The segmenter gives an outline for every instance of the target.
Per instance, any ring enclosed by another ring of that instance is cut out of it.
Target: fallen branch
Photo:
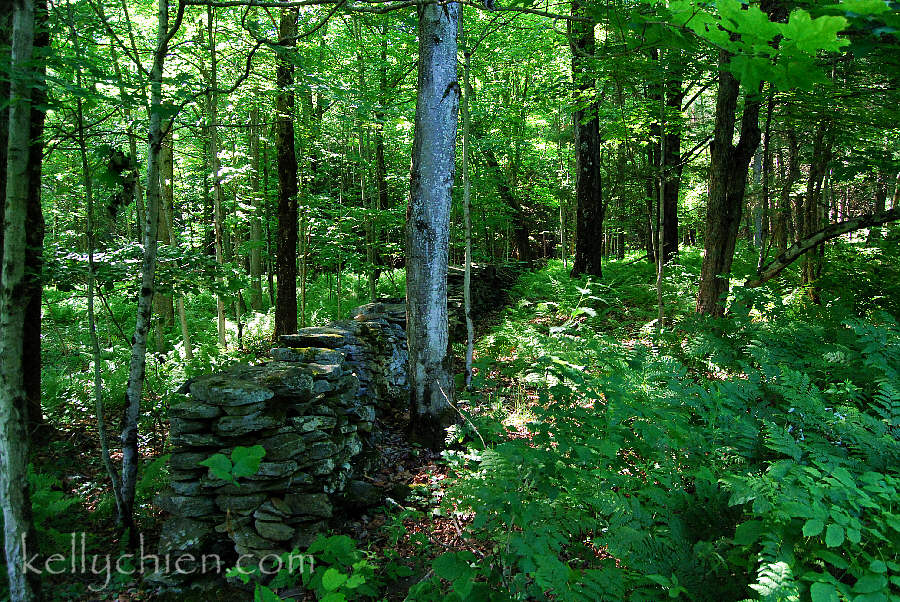
[[[755,277],[749,278],[743,285],[747,288],[756,288],[776,276],[784,269],[806,253],[827,241],[844,234],[864,228],[877,226],[900,219],[900,207],[894,207],[893,209],[873,214],[865,214],[845,221],[832,224],[807,237],[796,242],[783,253],[758,271]]]

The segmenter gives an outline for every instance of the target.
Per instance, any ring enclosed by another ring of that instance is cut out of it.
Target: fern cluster
[[[898,438],[900,329],[892,315],[881,313],[862,318],[849,308],[806,308],[797,304],[773,303],[774,296],[744,299],[730,320],[684,319],[662,338],[623,343],[622,330],[605,328],[614,309],[606,285],[563,286],[551,268],[522,280],[519,303],[484,343],[483,355],[514,360],[483,366],[480,373],[500,376],[489,388],[501,392],[515,382],[533,402],[526,437],[505,438],[499,413],[479,411],[480,396],[473,395],[470,422],[454,434],[468,442],[467,451],[447,454],[457,476],[446,509],[473,515],[473,533],[492,542],[494,553],[483,559],[454,557],[448,579],[450,599],[503,599],[608,600],[678,598],[697,600],[888,600],[900,595],[900,442]]]

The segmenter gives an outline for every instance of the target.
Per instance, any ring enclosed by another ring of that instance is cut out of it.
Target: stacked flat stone
[[[503,305],[506,300],[506,292],[516,280],[523,266],[514,264],[502,266],[473,264],[471,268],[471,309],[474,320]],[[451,340],[466,341],[466,328],[464,308],[464,268],[452,266],[448,268],[447,280],[448,284],[448,317]]]
[[[166,553],[204,553],[210,544],[230,540],[237,555],[249,554],[258,558],[297,547],[304,549],[333,513],[329,495],[344,488],[352,473],[351,459],[361,453],[363,446],[358,431],[371,431],[374,415],[358,412],[358,382],[339,352],[324,348],[308,348],[291,361],[273,361],[256,366],[238,365],[224,372],[195,379],[189,386],[191,399],[170,407],[170,442],[173,452],[169,462],[172,488],[156,498],[157,505],[174,516],[163,524],[160,546]],[[257,473],[234,484],[214,477],[199,462],[218,452],[229,456],[236,446],[251,446],[259,444],[267,451]]]
[[[349,508],[378,502],[376,488],[353,478],[366,470],[379,434],[376,414],[387,415],[408,401],[406,321],[405,299],[380,299],[356,309],[351,320],[336,322],[327,327],[307,328],[281,338],[281,346],[271,351],[272,361],[255,366],[243,365],[189,381],[180,392],[189,394],[189,398],[170,407],[170,488],[156,497],[157,506],[172,515],[163,524],[159,546],[161,556],[220,554],[223,559],[244,555],[257,559],[305,547],[326,527],[335,503],[346,503]],[[218,453],[230,456],[235,447],[260,445],[267,451],[256,474],[239,480],[237,484],[215,478],[200,462]],[[498,306],[516,271],[498,271],[487,265],[473,273],[473,316]],[[450,324],[465,333],[461,302],[462,271],[452,269],[447,278],[451,292]],[[186,583],[159,578],[164,585],[179,587]]]
[[[406,368],[405,305],[389,298],[357,309],[354,319],[319,328],[307,328],[281,339],[282,346],[271,351],[272,361],[255,366],[238,365],[222,372],[197,378],[181,388],[190,398],[170,407],[171,487],[156,498],[156,505],[172,515],[163,525],[159,552],[174,556],[184,553],[195,554],[247,555],[257,559],[298,548],[302,551],[325,526],[352,477],[366,466],[377,408],[406,397]],[[267,451],[256,474],[233,483],[215,478],[200,462],[217,453],[229,456],[236,446],[248,447],[259,444]]]

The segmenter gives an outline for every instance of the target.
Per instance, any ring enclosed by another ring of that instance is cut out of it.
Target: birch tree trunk
[[[410,184],[410,199],[406,216],[407,330],[409,351],[410,425],[412,439],[436,450],[443,446],[446,428],[452,421],[453,384],[449,348],[446,277],[448,260],[451,195],[454,177],[457,118],[460,90],[456,70],[457,36],[460,7],[457,2],[445,5],[423,4],[418,6],[418,28],[419,52],[417,98]]]
[[[163,67],[168,50],[169,39],[180,24],[183,11],[181,6],[173,32],[169,32],[168,0],[159,0],[157,43],[153,56],[153,63],[150,73],[150,114],[147,159],[147,201],[143,243],[144,248],[140,290],[129,367],[129,374],[126,391],[126,409],[121,437],[123,457],[121,480],[122,513],[120,517],[122,524],[129,532],[130,544],[135,546],[137,533],[134,522],[134,502],[140,456],[138,446],[138,421],[140,414],[140,404],[145,374],[147,339],[151,316],[157,258],[157,230],[159,222],[160,192],[160,171],[159,160],[164,134],[161,120]]]
[[[39,574],[26,572],[24,562],[30,550],[37,552],[31,516],[30,494],[26,474],[29,457],[29,445],[26,427],[27,413],[22,341],[25,327],[26,307],[23,291],[25,286],[26,222],[30,187],[29,150],[31,138],[31,98],[34,82],[29,76],[33,67],[31,63],[34,39],[35,6],[33,0],[16,0],[12,5],[11,72],[17,74],[10,83],[10,95],[5,202],[3,217],[3,259],[0,279],[0,375],[0,501],[4,522],[4,544],[10,596],[12,600],[29,602],[41,596]]]
[[[208,105],[210,157],[214,192],[213,196],[215,247],[216,262],[220,266],[224,265],[223,232],[224,222],[223,205],[223,193],[220,173],[217,114],[217,67],[215,13],[210,5],[207,11],[208,40],[210,56],[210,82],[211,90],[208,95]],[[218,345],[222,348],[227,347],[224,297],[221,292],[217,294],[217,325]]]
[[[101,369],[103,364],[96,326],[95,309],[95,299],[96,273],[94,256],[95,244],[93,198],[93,180],[88,158],[86,135],[84,124],[84,113],[83,100],[79,95],[76,99],[76,113],[77,141],[80,154],[84,193],[86,204],[86,234],[88,250],[87,309],[93,361],[93,376],[94,402],[102,460],[111,482],[118,516],[122,515],[121,493],[118,474],[110,456],[105,419]],[[75,69],[77,89],[83,89],[83,76],[81,66],[82,54],[78,32],[74,22],[71,4],[67,4],[70,35],[78,62]]]

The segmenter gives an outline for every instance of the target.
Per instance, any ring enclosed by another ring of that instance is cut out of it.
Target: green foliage
[[[60,489],[61,484],[58,478],[48,474],[37,472],[32,465],[29,465],[27,475],[32,507],[32,519],[41,541],[41,545],[57,546],[64,545],[68,539],[68,535],[60,532],[51,525],[53,519],[65,514],[68,510],[80,502],[80,498],[68,495]]]
[[[282,600],[275,592],[280,589],[300,585],[322,602],[341,602],[374,598],[388,582],[411,574],[408,568],[387,561],[382,564],[371,554],[358,548],[354,540],[344,535],[328,536],[319,535],[306,551],[303,571],[290,571],[289,556],[297,556],[297,550],[282,556],[281,570],[265,584],[259,582],[255,584],[254,601],[270,602]],[[253,578],[259,578],[258,569],[254,568],[251,572],[232,569],[228,576],[237,577],[247,584]]]
[[[525,599],[593,600],[650,598],[796,600],[887,596],[900,568],[897,505],[900,456],[896,422],[896,386],[900,357],[900,329],[892,316],[882,313],[860,319],[841,305],[827,309],[763,302],[764,291],[750,307],[761,307],[723,321],[683,316],[662,339],[637,341],[628,347],[596,329],[609,318],[585,314],[572,321],[573,311],[584,303],[602,309],[601,300],[625,293],[613,277],[608,294],[585,295],[584,286],[557,278],[553,263],[544,271],[523,277],[517,302],[483,344],[482,355],[515,355],[515,360],[483,368],[500,371],[501,381],[489,384],[501,396],[517,397],[513,383],[534,400],[523,436],[508,440],[494,430],[485,447],[475,433],[476,419],[495,415],[496,401],[485,404],[486,414],[473,407],[468,450],[446,455],[457,476],[444,510],[472,515],[474,533],[493,542],[494,554],[485,559],[446,555],[433,568],[444,577],[448,596],[475,583]],[[551,308],[544,299],[560,300]]]
[[[257,473],[261,461],[265,454],[265,449],[260,445],[255,445],[251,447],[237,446],[232,450],[230,458],[220,453],[215,454],[198,464],[208,467],[211,475],[216,478],[227,481],[237,485],[239,478],[251,476]]]

